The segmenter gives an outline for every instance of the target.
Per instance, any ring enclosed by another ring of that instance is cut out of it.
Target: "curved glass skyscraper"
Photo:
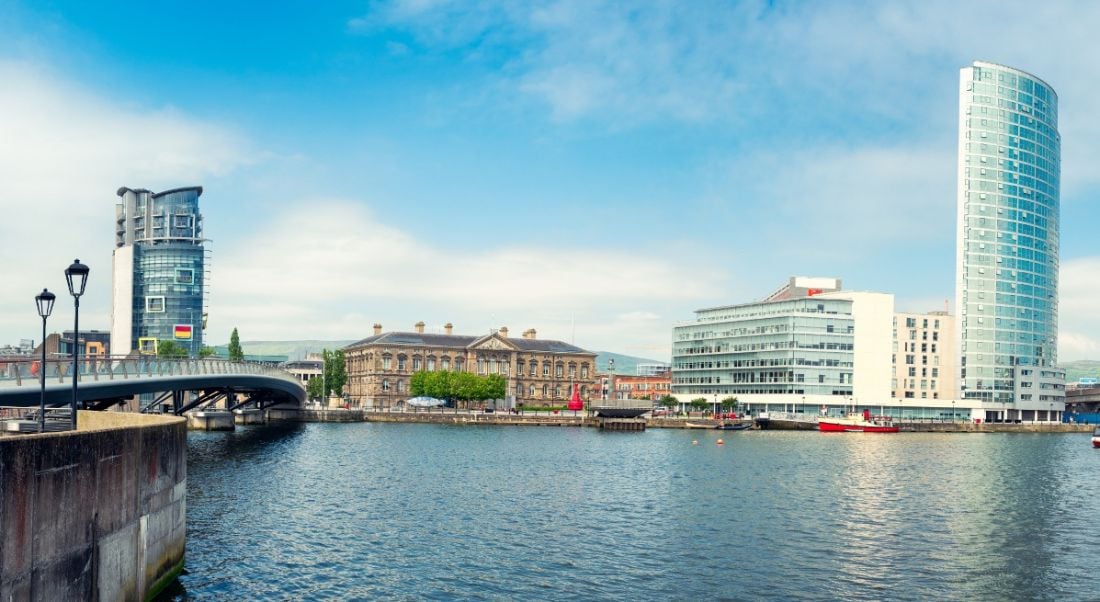
[[[1064,409],[1064,373],[1056,368],[1059,248],[1060,135],[1057,128],[1058,97],[1052,87],[1034,75],[1003,65],[979,61],[961,70],[960,89],[956,308],[959,313],[961,398],[981,402],[989,419],[1031,419]]]
[[[155,355],[161,342],[171,341],[182,346],[192,358],[197,355],[203,343],[205,273],[204,240],[202,236],[202,216],[199,212],[198,202],[202,187],[179,188],[159,193],[123,187],[118,190],[120,201],[116,207],[116,246],[113,262],[113,300],[111,353],[126,354],[134,350]]]

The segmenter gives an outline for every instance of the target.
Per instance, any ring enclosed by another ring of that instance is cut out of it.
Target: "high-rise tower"
[[[1037,413],[1061,412],[1064,408],[1064,372],[1056,368],[1059,252],[1060,137],[1057,127],[1058,98],[1052,87],[1034,75],[1003,65],[978,61],[960,71],[956,304],[959,316],[960,362],[960,397],[981,402],[990,419],[1036,419]]]
[[[122,187],[116,192],[121,199],[116,206],[116,248],[113,254],[113,288],[111,350],[113,354],[126,354],[133,350],[153,354],[163,341],[172,341],[182,346],[192,358],[198,355],[203,343],[205,273],[204,240],[202,236],[202,217],[198,208],[198,200],[203,191],[202,187],[186,187],[155,193],[148,190]]]

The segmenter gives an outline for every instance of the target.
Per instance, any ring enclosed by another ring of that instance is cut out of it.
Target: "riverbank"
[[[321,422],[366,422],[520,426],[599,427],[598,420],[583,413],[554,413],[527,412],[522,414],[494,413],[461,410],[427,411],[374,411],[358,409],[306,409],[302,410],[268,410],[268,421]],[[1092,431],[1093,425],[1056,423],[1030,423],[1012,424],[957,422],[905,421],[899,423],[903,432],[1012,433],[1087,433]],[[645,418],[646,428],[679,429],[712,429],[718,423],[710,418]],[[815,430],[811,429],[785,429],[772,425],[773,430]]]

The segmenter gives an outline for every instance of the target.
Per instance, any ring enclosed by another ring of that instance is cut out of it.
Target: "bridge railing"
[[[198,359],[174,359],[145,356],[90,356],[77,361],[80,382],[106,380],[116,380],[173,376],[218,375],[261,375],[279,378],[298,383],[297,379],[286,371],[269,364],[208,358]],[[47,384],[69,384],[73,369],[71,358],[49,358],[43,367],[40,360],[28,358],[17,360],[6,360],[0,364],[0,387],[31,387],[40,386],[40,371],[44,371]]]

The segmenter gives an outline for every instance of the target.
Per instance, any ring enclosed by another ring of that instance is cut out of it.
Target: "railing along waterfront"
[[[234,375],[260,375],[274,377],[298,383],[297,379],[286,371],[268,364],[208,358],[198,359],[174,359],[143,356],[91,356],[78,361],[78,382],[87,382],[179,376]],[[39,371],[45,369],[46,385],[71,383],[72,367],[72,358],[48,359],[44,367],[39,360],[29,358],[25,360],[6,360],[0,364],[0,387],[40,387]]]

